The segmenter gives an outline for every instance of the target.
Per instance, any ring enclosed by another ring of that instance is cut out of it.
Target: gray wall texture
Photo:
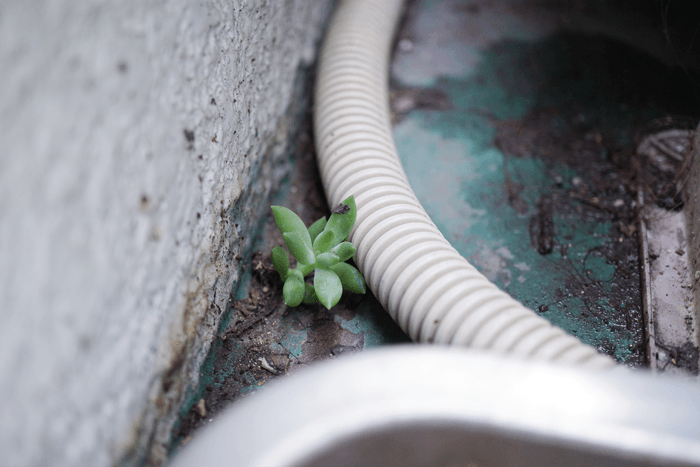
[[[698,125],[695,130],[691,148],[691,153],[685,157],[690,157],[690,168],[684,188],[685,192],[686,214],[686,230],[688,233],[687,243],[689,247],[688,258],[694,272],[700,268],[700,125]],[[693,311],[695,317],[700,317],[700,288],[695,287],[691,290],[695,298]],[[695,338],[700,343],[700,329],[697,328]],[[693,272],[691,279],[696,279]]]
[[[290,108],[299,97],[298,72],[310,66],[331,5],[329,0],[127,0],[111,2],[96,0],[28,0],[0,2],[0,402],[0,466],[162,464],[174,417],[188,389],[197,382],[198,370],[250,247],[249,233],[256,229],[271,190],[284,174],[286,157],[296,123]]]

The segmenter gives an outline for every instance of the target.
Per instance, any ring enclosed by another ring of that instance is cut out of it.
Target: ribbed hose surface
[[[333,19],[320,56],[320,66],[315,95],[315,138],[320,170],[329,204],[334,205],[350,195],[355,195],[358,210],[357,221],[350,238],[357,248],[355,259],[369,286],[392,317],[415,341],[465,346],[596,368],[614,366],[614,361],[570,336],[512,298],[493,284],[462,257],[441,234],[422,207],[409,185],[396,151],[391,129],[388,93],[388,71],[393,33],[401,12],[402,0],[347,0],[340,3]]]

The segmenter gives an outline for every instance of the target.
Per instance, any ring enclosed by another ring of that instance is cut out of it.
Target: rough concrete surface
[[[299,73],[310,66],[331,1],[305,0],[114,2],[71,0],[49,0],[0,3],[0,336],[0,465],[156,465],[162,462],[173,419],[188,390],[197,383],[199,368],[250,248],[249,234],[256,229],[269,193],[286,171],[285,157],[295,126],[293,107],[299,92]]]
[[[699,200],[700,186],[700,126],[698,126],[695,131],[693,138],[692,149],[690,162],[691,168],[687,183],[684,188],[686,190],[687,216],[686,220],[687,224],[686,228],[689,233],[688,239],[689,249],[689,257],[688,261],[692,268],[693,274],[693,290],[694,306],[693,313],[696,318],[700,318],[700,286],[700,277],[696,277],[696,271],[700,270],[700,204]],[[700,341],[700,325],[696,331],[695,339]]]

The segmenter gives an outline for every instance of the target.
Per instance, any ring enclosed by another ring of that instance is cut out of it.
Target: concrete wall
[[[284,173],[286,152],[296,123],[289,105],[298,101],[299,72],[310,65],[330,6],[328,0],[166,0],[160,1],[28,0],[0,2],[0,402],[0,465],[101,465],[161,463],[173,418],[187,389],[197,381],[197,371],[250,248],[249,232],[256,228],[271,189]]]
[[[687,242],[688,246],[688,263],[691,270],[692,296],[694,299],[692,312],[697,322],[700,322],[700,287],[698,287],[700,277],[695,277],[696,271],[700,271],[700,124],[695,130],[691,147],[691,153],[685,156],[690,158],[687,162],[689,165],[689,171],[687,175],[687,180],[684,185],[684,194],[686,218],[686,231],[688,234]],[[696,342],[700,342],[700,325],[695,330],[694,337]]]

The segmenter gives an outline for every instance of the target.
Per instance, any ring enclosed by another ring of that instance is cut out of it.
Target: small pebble
[[[616,208],[620,208],[624,206],[624,202],[622,199],[618,199],[613,202],[613,206]]]
[[[201,418],[205,418],[207,413],[206,408],[205,400],[202,398],[195,404],[195,409],[200,416]]]
[[[399,113],[405,113],[411,110],[415,107],[415,102],[412,97],[408,96],[403,96],[396,99],[393,104],[395,111]]]
[[[576,187],[579,187],[583,182],[581,178],[577,176],[572,179],[572,185]]]
[[[539,311],[541,312],[545,312],[548,311],[548,306],[546,305],[540,305],[539,307]]]
[[[266,357],[262,357],[261,359],[260,357],[261,367],[264,369],[274,374],[277,374],[277,370],[269,364],[265,358]]]

